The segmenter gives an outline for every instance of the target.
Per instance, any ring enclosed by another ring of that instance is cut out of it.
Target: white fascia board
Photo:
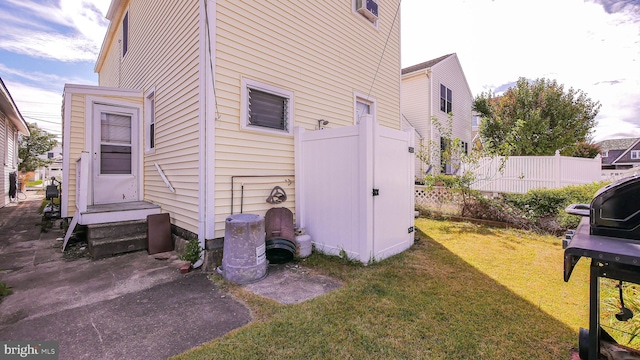
[[[65,83],[64,90],[65,93],[81,93],[87,95],[109,96],[130,97],[138,97],[142,98],[143,94],[143,90],[133,89],[118,88],[112,87],[107,87],[88,85],[66,84]]]

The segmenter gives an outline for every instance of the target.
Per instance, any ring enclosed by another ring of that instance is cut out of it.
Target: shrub
[[[464,192],[464,186],[460,185],[461,181],[457,182],[450,176],[438,175],[426,179],[427,185],[431,185],[437,183],[442,184],[450,190],[463,192],[463,209],[460,215],[478,219],[504,222],[518,228],[533,230],[556,234],[560,234],[569,228],[576,228],[580,221],[580,217],[566,213],[565,208],[571,204],[581,203],[588,204],[599,189],[607,184],[606,182],[595,182],[590,184],[569,186],[559,189],[536,189],[523,194],[505,194],[493,199],[482,196],[479,192],[471,191]]]
[[[561,228],[569,228],[576,227],[581,219],[578,216],[566,214],[564,209],[571,204],[582,203],[588,204],[599,189],[607,184],[604,182],[594,182],[594,183],[582,185],[573,185],[558,189],[535,189],[530,191],[525,194],[502,194],[504,201],[522,210],[524,215],[536,223],[543,218],[554,217]]]
[[[198,240],[194,238],[187,241],[184,254],[180,258],[185,261],[189,261],[192,265],[197,262],[200,258],[201,254],[203,250]]]

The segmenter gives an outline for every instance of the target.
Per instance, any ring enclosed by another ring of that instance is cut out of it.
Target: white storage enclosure
[[[415,161],[413,128],[401,131],[383,127],[374,122],[370,116],[364,116],[359,125],[316,131],[306,131],[301,128],[295,128],[296,222],[298,227],[305,228],[319,251],[334,255],[346,254],[349,258],[363,262],[378,261],[408,249],[413,244],[414,200],[414,171]]]

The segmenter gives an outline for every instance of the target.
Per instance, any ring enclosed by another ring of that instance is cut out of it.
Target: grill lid
[[[590,204],[590,234],[640,240],[640,175],[635,175],[615,182],[601,188],[595,195]]]

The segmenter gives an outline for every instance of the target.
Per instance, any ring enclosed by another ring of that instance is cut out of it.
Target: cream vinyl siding
[[[461,67],[456,55],[453,55],[433,66],[433,91],[432,95],[433,113],[440,121],[442,124],[446,124],[447,118],[447,114],[440,110],[440,83],[452,90],[453,96],[452,104],[453,122],[452,136],[470,144],[472,139],[471,131],[472,109],[473,97],[470,91]]]
[[[158,205],[172,216],[172,224],[198,234],[198,203],[205,200],[198,197],[199,182],[205,180],[198,177],[199,144],[199,38],[200,34],[199,21],[200,1],[188,0],[132,0],[118,11],[111,24],[118,27],[114,39],[110,41],[108,51],[104,56],[104,63],[98,68],[100,85],[139,89],[145,93],[151,88],[155,87],[155,128],[156,142],[155,153],[144,154],[144,199]],[[122,17],[128,8],[129,20],[129,47],[125,58],[120,61],[120,45],[117,40],[122,38]],[[176,191],[171,193],[156,170],[154,162],[158,163]],[[140,149],[144,149],[145,139],[140,145]]]
[[[426,70],[422,70],[415,74],[407,74],[402,80],[402,113],[418,132],[423,136],[421,140],[416,135],[416,151],[428,151],[431,134],[430,104],[431,94],[429,79],[426,74]],[[416,157],[416,178],[421,181],[428,166]]]
[[[70,129],[71,130],[68,143],[65,143],[64,146],[69,146],[69,175],[65,182],[64,186],[68,188],[69,193],[67,205],[68,216],[72,216],[75,214],[76,192],[76,186],[77,182],[76,175],[76,161],[80,158],[81,152],[86,150],[85,136],[86,126],[85,104],[86,96],[82,94],[72,93],[68,93],[64,96],[71,96]],[[63,120],[63,127],[67,125]]]
[[[281,0],[266,2],[217,1],[216,36],[216,92],[220,119],[216,121],[215,232],[216,237],[224,236],[224,220],[231,212],[231,176],[278,175],[294,174],[293,136],[265,134],[240,128],[241,85],[243,77],[293,92],[293,126],[301,126],[312,132],[319,118],[329,121],[327,128],[354,125],[354,93],[370,94],[377,102],[377,120],[381,125],[396,129],[400,129],[400,47],[399,16],[392,30],[391,26],[398,4],[397,0],[380,0],[380,17],[378,31],[352,11],[352,1],[322,1],[311,7],[308,3]],[[243,179],[235,181],[234,212],[239,212],[241,183],[245,183],[244,212],[264,214],[272,206],[285,206],[294,210],[294,184],[288,185],[285,176],[265,179]],[[265,200],[275,185],[281,186],[288,194],[287,202],[277,205],[266,204]],[[386,51],[372,87],[377,66],[388,35],[391,31]]]

